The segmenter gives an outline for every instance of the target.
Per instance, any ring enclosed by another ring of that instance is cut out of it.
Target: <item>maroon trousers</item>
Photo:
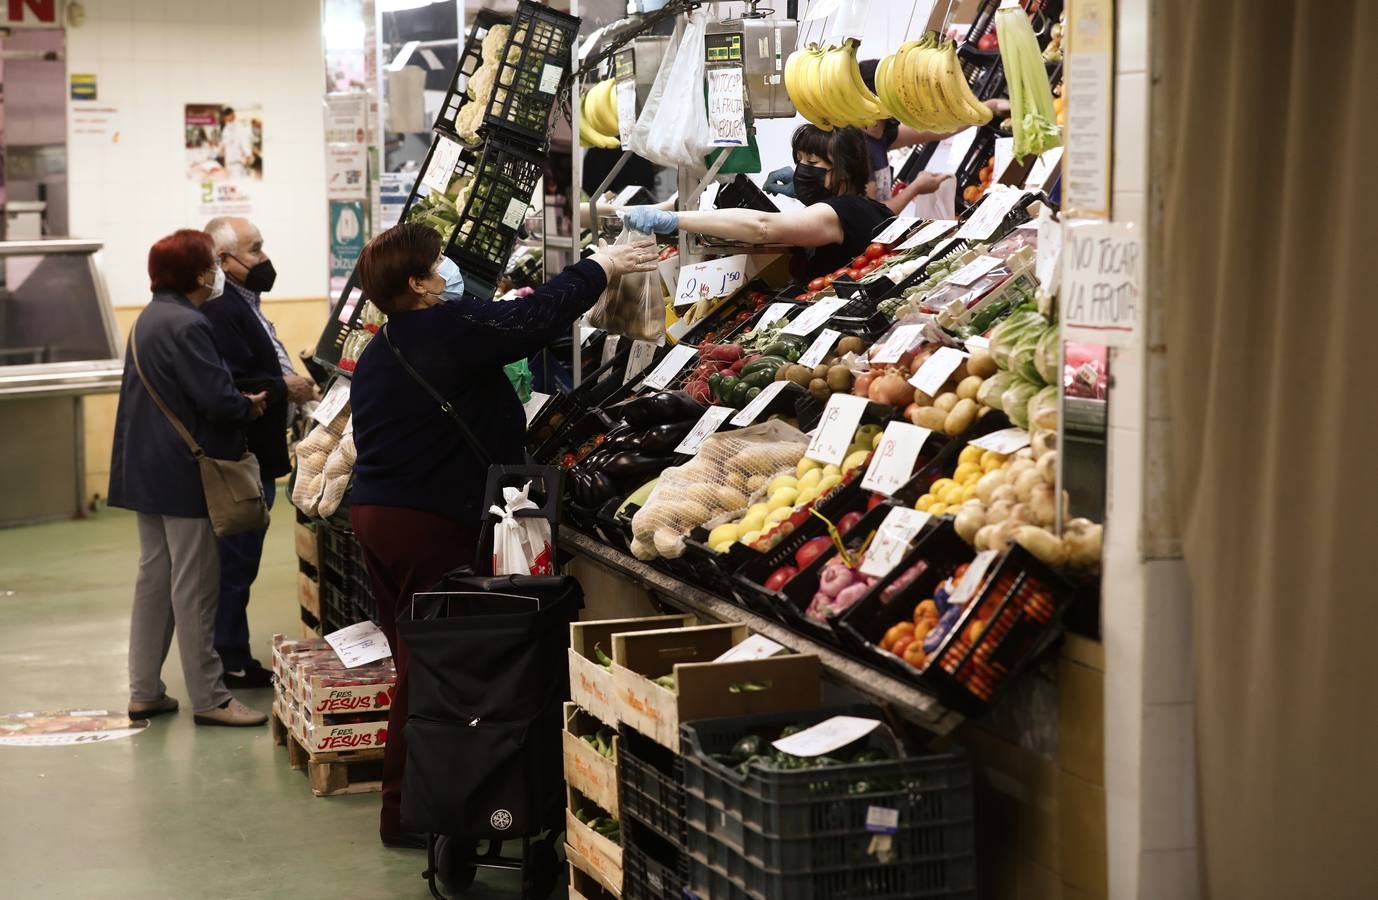
[[[385,748],[380,832],[392,834],[407,831],[401,820],[401,796],[406,757],[405,725],[408,713],[408,648],[397,636],[396,617],[415,593],[429,591],[443,574],[459,566],[473,563],[477,540],[477,529],[467,529],[456,521],[419,510],[373,505],[352,506],[350,521],[360,544],[378,608],[379,624],[391,647],[398,678],[397,689],[388,720],[388,740]]]

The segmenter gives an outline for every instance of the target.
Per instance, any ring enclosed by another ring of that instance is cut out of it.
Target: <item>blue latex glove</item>
[[[766,193],[795,197],[794,184],[794,167],[788,166],[772,171],[768,176],[765,182],[764,189]]]
[[[457,264],[447,257],[444,256],[436,272],[445,279],[445,287],[441,294],[443,299],[450,300],[462,298],[464,291],[464,281],[462,273]]]
[[[644,233],[667,234],[675,231],[678,227],[678,216],[673,212],[660,210],[650,206],[641,206],[625,209],[624,220],[627,228]]]

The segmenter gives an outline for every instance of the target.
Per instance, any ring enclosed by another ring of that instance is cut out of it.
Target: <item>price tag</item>
[[[732,425],[745,426],[754,423],[767,407],[790,382],[776,381],[768,384],[761,392],[730,420]]]
[[[820,364],[828,354],[841,336],[840,332],[832,329],[824,329],[800,358],[798,364],[811,368]]]
[[[863,489],[889,496],[911,478],[919,452],[931,434],[931,430],[903,422],[889,422],[861,483]]]
[[[707,70],[707,109],[709,142],[712,147],[743,146],[747,143],[745,108],[744,73],[740,66],[713,67]]]
[[[637,119],[636,100],[636,81],[630,77],[616,81],[616,100],[619,135],[623,150],[629,149],[632,132],[635,127]]]
[[[909,380],[909,384],[931,397],[937,397],[952,374],[968,356],[964,353],[951,347],[942,347],[932,354]]]
[[[787,651],[785,647],[762,635],[753,634],[718,657],[714,662],[725,662],[755,660],[768,658]]]
[[[958,238],[985,240],[991,236],[1016,204],[1025,196],[1023,190],[995,184],[984,196],[969,219],[963,224],[957,233]]]
[[[322,399],[311,414],[311,418],[322,425],[329,426],[348,402],[350,393],[350,379],[340,376],[333,382]]]
[[[1035,224],[1038,234],[1038,241],[1035,262],[1035,276],[1046,293],[1055,296],[1060,288],[1061,268],[1060,264],[1063,238],[1063,230],[1061,222],[1054,219],[1044,210]]]
[[[994,145],[993,162],[993,180],[998,183],[1013,159],[1013,137],[1008,138],[997,138]]]
[[[681,344],[672,348],[662,359],[645,379],[640,387],[662,390],[668,387],[669,383],[683,368],[688,362],[697,356],[697,348],[690,345]]]
[[[907,240],[898,246],[898,250],[904,250],[913,249],[938,239],[952,231],[957,225],[956,220],[935,220],[927,224]]]
[[[1029,433],[1023,429],[1014,427],[997,431],[968,442],[972,445],[1004,455],[1009,455],[1030,445],[1031,437]]]
[[[845,394],[832,394],[821,418],[818,430],[805,454],[809,458],[827,464],[840,464],[846,459],[846,454],[868,402],[866,398]]]
[[[979,589],[985,577],[986,572],[999,555],[998,551],[988,550],[980,552],[968,567],[961,581],[948,599],[948,603],[953,606],[965,606]]]
[[[674,306],[679,307],[703,300],[727,296],[737,291],[745,282],[750,257],[743,254],[731,256],[690,265],[679,268],[676,281]]]
[[[876,729],[881,723],[876,719],[847,716],[836,716],[814,726],[773,742],[774,747],[784,753],[801,757],[821,756],[835,751],[864,737]]]
[[[650,341],[637,340],[632,343],[626,371],[624,375],[623,384],[628,383],[650,364],[658,345]]]
[[[774,303],[766,309],[752,331],[758,331],[770,325],[788,315],[796,306],[790,303]]]
[[[676,292],[679,276],[680,268],[679,255],[675,254],[666,259],[662,260],[658,263],[658,269],[665,291],[672,294]]]
[[[548,64],[543,64],[542,73],[539,85],[539,92],[546,94],[554,94],[558,89],[564,71],[561,67]]]
[[[525,219],[529,204],[518,196],[510,200],[502,220],[503,225],[514,230],[520,227]]]
[[[674,453],[690,455],[697,453],[699,449],[707,438],[714,433],[736,410],[726,406],[712,406],[707,409],[696,424],[675,449]]]
[[[867,832],[877,834],[893,835],[898,833],[900,816],[899,809],[870,806],[868,810],[865,825]]]
[[[966,339],[965,343],[966,347],[969,352],[978,350],[989,351],[989,338],[981,335],[974,335]]]
[[[921,324],[909,324],[896,327],[881,346],[871,357],[871,363],[892,363],[897,362],[906,350],[916,342],[921,335],[925,326]]]
[[[1004,262],[999,257],[988,255],[981,255],[948,276],[947,281],[960,286],[969,287],[986,274]]]
[[[897,506],[888,513],[867,550],[859,571],[864,575],[882,577],[892,571],[901,561],[918,535],[932,517],[927,513],[904,506]]]
[[[844,306],[849,302],[848,298],[833,296],[815,302],[807,307],[783,329],[782,333],[788,335],[807,336],[824,324]]]
[[[615,357],[617,352],[620,341],[620,335],[610,334],[606,336],[602,350],[600,365],[606,364]]]
[[[926,171],[941,175],[954,175],[964,160],[977,134],[978,129],[968,128],[940,142],[927,166]]]
[[[391,656],[391,651],[386,637],[374,623],[367,621],[345,627],[324,637],[330,645],[346,668],[353,668]]]
[[[1035,162],[1025,182],[1026,187],[1034,189],[1041,189],[1048,183],[1050,175],[1060,166],[1064,149],[1062,145],[1045,151]]]
[[[895,219],[882,231],[874,236],[872,242],[887,245],[894,243],[918,221],[918,217],[908,216],[900,216]]]
[[[462,151],[462,145],[440,134],[433,150],[429,164],[422,178],[422,184],[435,190],[443,192],[447,190]]]

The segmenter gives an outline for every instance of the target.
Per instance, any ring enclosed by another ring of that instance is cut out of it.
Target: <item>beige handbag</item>
[[[270,520],[269,511],[264,500],[259,463],[253,453],[247,451],[237,460],[222,460],[207,455],[180,421],[168,408],[145,376],[139,363],[136,338],[137,320],[131,329],[130,346],[137,374],[155,403],[191,451],[198,464],[209,516],[215,536],[224,537],[267,528]]]

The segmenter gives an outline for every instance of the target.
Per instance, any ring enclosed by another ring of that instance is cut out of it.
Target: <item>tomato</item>
[[[800,569],[805,568],[833,545],[830,538],[821,536],[810,539],[795,551],[795,561]]]
[[[830,287],[833,283],[836,277],[838,277],[838,273],[834,273],[821,278],[824,288]]]
[[[772,572],[763,585],[766,590],[773,591],[780,591],[786,583],[797,574],[799,570],[793,566],[789,565],[783,565]]]
[[[886,498],[881,494],[873,494],[867,504],[867,510],[868,512],[885,501]]]
[[[863,253],[853,259],[850,265],[850,269],[857,269],[865,267],[870,262],[870,257]]]
[[[796,528],[800,527],[812,517],[808,507],[804,507],[795,511],[786,522]]]
[[[864,256],[870,259],[874,259],[879,258],[888,254],[886,246],[879,243],[871,243],[864,252]]]
[[[824,289],[828,283],[824,278],[821,277],[812,279],[807,285],[807,290],[810,292],[816,293]]]
[[[862,518],[862,513],[854,511],[841,516],[837,523],[837,527],[839,532],[844,535],[848,534]]]
[[[977,45],[978,49],[985,51],[992,51],[1000,49],[997,34],[992,30],[984,35],[978,40]]]
[[[854,268],[847,270],[847,276],[856,282],[862,279],[868,270],[865,266],[862,267]]]

